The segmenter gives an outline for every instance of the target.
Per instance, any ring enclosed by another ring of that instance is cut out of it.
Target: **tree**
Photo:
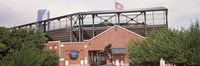
[[[43,64],[41,65],[44,66],[56,66],[58,62],[58,58],[59,59],[57,55],[56,54],[52,52],[46,51],[46,55],[47,57]]]
[[[6,55],[8,56],[3,57],[1,64],[1,66],[8,66],[8,64],[11,66],[56,66],[57,62],[58,62],[58,58],[57,55],[56,55],[53,53],[47,52],[49,51],[43,51],[38,49],[30,48],[32,49],[28,48],[25,48],[20,51],[15,51],[14,53],[10,54]]]
[[[0,54],[2,54],[2,58],[0,64],[0,66],[54,66],[56,65],[58,60],[58,56],[54,53],[47,51],[44,49],[44,45],[46,41],[45,34],[40,31],[35,32],[33,29],[10,29],[2,27],[1,29],[0,27],[0,37],[3,39],[0,39],[0,45],[5,46],[4,50],[2,51],[5,52]]]
[[[175,30],[177,29],[164,29],[159,32],[151,32],[144,40],[140,41],[132,41],[129,43],[128,50],[128,54],[130,59],[137,63],[143,63],[154,64],[159,63],[160,58],[164,58],[168,64],[169,63],[170,63],[182,66],[185,65],[200,65],[200,37],[200,27],[199,22],[197,19],[196,23],[191,25],[189,29]]]
[[[188,36],[184,39],[188,40],[184,43],[186,43],[185,47],[186,46],[184,49],[188,51],[188,56],[187,54],[188,62],[187,64],[190,65],[200,65],[200,51],[199,53],[200,49],[200,37],[199,39],[200,35],[200,27],[198,19],[195,24],[192,24],[186,33],[186,36]]]
[[[5,44],[1,44],[0,42],[0,57],[1,59],[3,55],[1,54],[6,50],[7,46]]]

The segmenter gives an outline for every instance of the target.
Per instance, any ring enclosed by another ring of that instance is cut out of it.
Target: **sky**
[[[115,9],[114,4],[114,0],[0,0],[0,26],[11,27],[24,24],[35,22],[37,19],[37,13],[38,9],[46,9],[50,10],[51,14],[51,18],[69,14],[72,13],[88,11],[105,10],[113,10]],[[195,20],[200,19],[200,0],[116,0],[124,6],[124,9],[136,9],[140,8],[159,7],[164,7],[168,8],[168,19],[169,27],[173,28],[188,27],[191,23],[197,21]]]

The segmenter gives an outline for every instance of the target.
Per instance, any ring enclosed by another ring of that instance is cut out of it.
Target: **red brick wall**
[[[60,41],[49,41],[46,46],[45,48],[48,50],[53,51],[55,51],[55,53],[59,54],[59,47]],[[55,48],[56,46],[57,48],[58,49]],[[51,50],[50,48],[51,46]]]
[[[60,48],[60,51],[61,57],[63,53],[64,59],[68,59],[69,60],[69,64],[78,64],[80,63],[80,59],[82,59],[86,57],[87,57],[87,61],[89,61],[88,52],[88,51],[103,50],[106,45],[110,43],[111,45],[112,43],[112,48],[127,48],[127,45],[130,40],[136,40],[134,41],[141,40],[143,37],[139,35],[127,30],[124,28],[118,26],[114,26],[112,27],[100,34],[95,37],[93,37],[93,38],[89,40],[85,40],[84,42],[61,42],[60,44],[64,44],[64,47],[62,48]],[[69,54],[70,50],[79,50],[78,57],[78,59],[76,60],[72,60],[69,58]],[[114,55],[114,58],[121,58],[121,56],[125,57],[124,58],[125,63],[128,63],[128,58],[127,53],[126,55]],[[59,42],[49,42],[46,47],[48,48],[48,47],[52,46],[56,45],[54,46],[59,46],[59,44]],[[55,51],[59,54],[59,47],[58,47],[57,51],[56,49]],[[87,48],[85,47],[86,45],[87,47]],[[53,50],[52,48],[51,50]]]
[[[111,45],[112,43],[112,48],[126,48],[127,45],[130,40],[140,40],[141,38],[140,36],[133,34],[119,27],[111,27],[111,28],[102,34],[98,35],[98,36],[86,41],[85,44],[88,45],[88,50],[100,50],[104,49],[105,46],[110,43]]]
[[[70,43],[63,43],[65,42],[61,43],[64,44],[64,53],[63,51],[64,55],[64,58],[69,60],[69,64],[79,64],[81,59],[85,58],[84,57],[84,44],[82,42]],[[72,60],[70,59],[70,55],[69,54],[71,50],[78,50],[79,51],[78,54],[78,58],[76,60]]]
[[[78,58],[75,60],[71,60],[70,57],[69,52],[70,54],[70,50],[66,50],[64,54],[65,54],[64,57],[64,58],[69,60],[69,64],[79,64],[81,59],[83,59],[84,58],[83,53],[84,53],[83,50],[80,50],[78,53]]]
[[[127,30],[120,27],[112,27],[111,29],[102,34],[98,35],[98,36],[91,39],[85,42],[85,45],[88,45],[88,50],[103,50],[106,45],[110,43],[111,45],[112,43],[112,48],[127,48],[127,45],[130,40],[136,40],[134,41],[141,40],[142,38],[142,37],[136,34],[134,34],[131,32],[127,31]],[[125,55],[124,56],[125,60],[124,58],[125,63],[128,63],[128,58],[127,54]],[[114,58],[120,58],[120,55],[114,55]],[[108,63],[111,61],[107,61]]]

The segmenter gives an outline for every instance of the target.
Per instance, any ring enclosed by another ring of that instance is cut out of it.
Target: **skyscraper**
[[[35,28],[36,32],[40,27],[40,29],[43,28],[45,27],[41,27],[42,24],[38,21],[40,21],[45,20],[50,18],[50,11],[49,11],[45,9],[39,9],[37,13],[37,22],[38,22],[40,23],[37,23]],[[48,27],[47,27],[49,31],[50,27],[50,23],[47,24]]]
[[[40,9],[38,10],[37,21],[40,21],[45,20],[50,18],[50,11],[49,11],[45,9]]]

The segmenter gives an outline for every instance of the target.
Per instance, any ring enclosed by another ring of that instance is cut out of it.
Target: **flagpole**
[[[116,8],[116,0],[114,0],[114,5],[115,11],[117,11]],[[117,19],[116,15],[117,16],[115,13],[115,24],[117,20]]]
[[[114,0],[114,8],[116,12],[116,0]]]

